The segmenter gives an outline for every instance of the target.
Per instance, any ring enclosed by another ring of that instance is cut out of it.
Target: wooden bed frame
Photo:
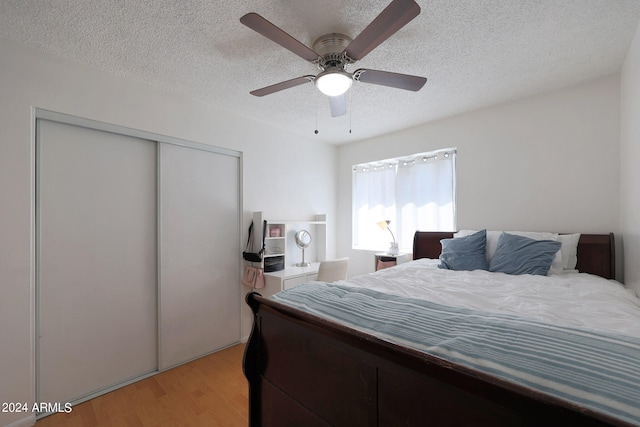
[[[249,384],[250,426],[424,426],[562,426],[571,425],[590,426],[611,425],[624,426],[628,424],[534,391],[414,350],[391,343],[251,293],[246,299],[254,314],[253,330],[246,347],[243,366]],[[613,234],[603,235],[581,235],[578,250],[578,270],[613,279],[615,270]],[[414,258],[437,258],[440,253],[440,239],[450,237],[453,233],[433,233],[417,232],[414,239]]]

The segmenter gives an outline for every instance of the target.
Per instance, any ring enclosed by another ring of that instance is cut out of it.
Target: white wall
[[[620,176],[621,210],[621,230],[623,237],[623,253],[625,258],[624,271],[625,285],[635,290],[636,294],[640,296],[640,143],[640,26],[639,26],[626,59],[621,75],[621,138],[620,157],[621,161]]]
[[[359,163],[448,147],[457,147],[457,183],[458,229],[492,229],[596,233],[619,232],[619,104],[619,76],[611,76],[566,89],[484,109],[340,147],[338,154],[338,225],[338,254],[351,257],[349,275],[371,272],[374,264],[372,252],[351,250],[351,166]]]
[[[248,226],[253,210],[262,210],[270,217],[307,219],[318,213],[328,213],[329,227],[329,256],[335,255],[336,181],[335,172],[336,148],[227,113],[210,106],[127,79],[98,71],[0,38],[0,170],[0,402],[34,402],[34,281],[32,269],[33,127],[32,106],[169,136],[243,151],[244,225]],[[0,413],[0,425],[22,422],[28,415]]]

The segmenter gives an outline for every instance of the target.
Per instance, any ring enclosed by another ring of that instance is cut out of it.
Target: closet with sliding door
[[[36,116],[35,244],[36,250],[36,402],[77,403],[155,373],[189,361],[238,342],[240,338],[240,290],[238,284],[240,269],[240,153],[207,145],[189,142],[37,109]]]

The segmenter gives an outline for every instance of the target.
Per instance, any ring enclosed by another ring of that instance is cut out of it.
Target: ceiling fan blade
[[[318,59],[320,55],[272,23],[256,13],[248,13],[240,18],[240,22],[248,27],[261,34],[267,38],[277,43],[299,56],[308,61],[314,61]]]
[[[423,87],[428,78],[411,75],[375,70],[363,69],[358,69],[353,74],[355,80],[362,82],[402,89],[413,91],[418,91]]]
[[[259,89],[250,92],[250,94],[260,97],[274,93],[280,91],[294,87],[312,81],[315,77],[311,75],[307,75],[282,82]]]
[[[346,47],[345,52],[348,57],[354,60],[360,60],[371,51],[387,39],[414,18],[420,13],[420,6],[413,0],[394,0]]]
[[[336,117],[344,115],[347,111],[346,97],[343,93],[342,95],[329,97],[330,109],[332,117]]]

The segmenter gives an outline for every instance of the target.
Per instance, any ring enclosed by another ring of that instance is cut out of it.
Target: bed
[[[632,293],[613,280],[616,271],[613,234],[581,234],[576,242],[574,272],[545,276],[515,275],[486,272],[452,272],[474,275],[461,280],[478,289],[478,283],[493,283],[498,275],[524,281],[525,299],[517,299],[499,286],[492,292],[499,300],[471,293],[450,302],[447,289],[458,289],[445,269],[437,268],[442,249],[441,239],[452,239],[453,233],[416,232],[414,239],[414,261],[386,270],[331,284],[311,282],[267,298],[251,292],[246,299],[254,314],[254,326],[245,350],[243,369],[249,384],[250,426],[479,426],[640,425],[640,302]],[[546,312],[539,300],[552,276],[560,281],[553,292],[579,287],[580,298],[605,298],[606,303],[591,305],[573,297]],[[430,278],[431,300],[413,295],[417,286],[406,277]],[[595,326],[584,324],[581,312],[595,312]],[[392,291],[384,291],[385,282],[392,283]],[[382,312],[391,317],[373,318]]]

